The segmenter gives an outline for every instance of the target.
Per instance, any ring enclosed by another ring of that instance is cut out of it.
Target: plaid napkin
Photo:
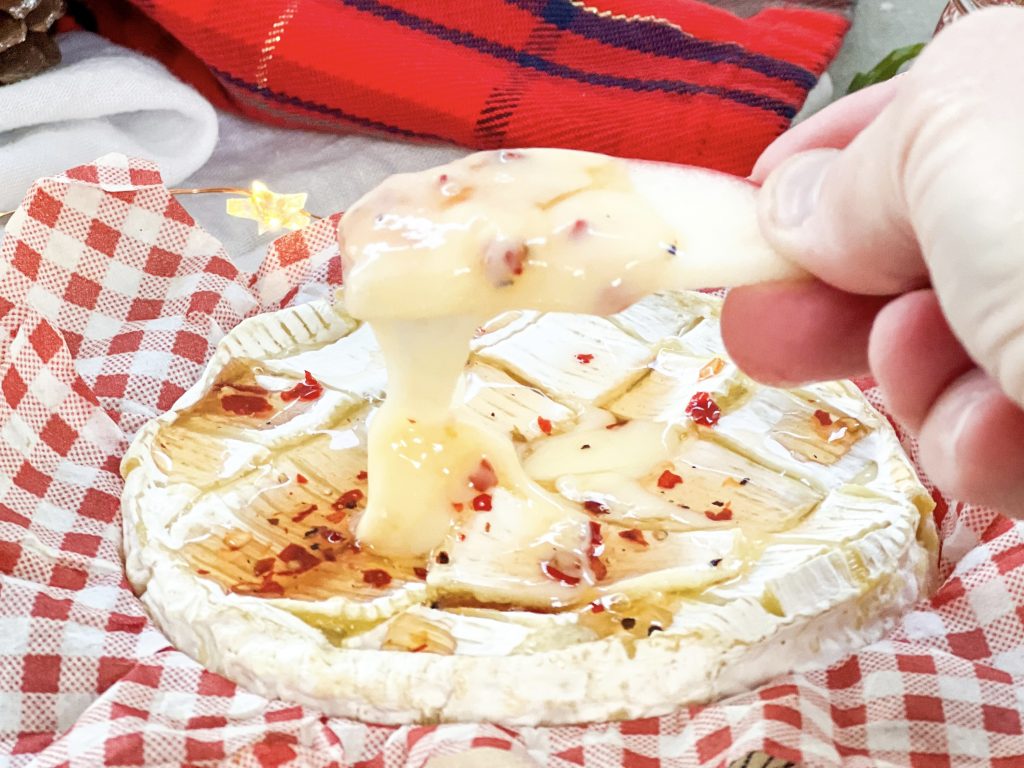
[[[844,14],[852,0],[811,0],[777,3],[766,0],[726,1],[723,5],[759,11],[746,18],[695,0],[461,0],[261,0],[131,0],[86,0],[95,13],[90,24],[119,43],[153,54],[219,105],[230,106],[255,119],[287,126],[338,131],[374,131],[400,139],[449,142],[469,147],[555,146],[698,165],[746,175],[764,147],[786,128],[836,51],[849,22]]]
[[[808,768],[982,768],[1015,768],[1024,764],[1024,526],[985,509],[958,504],[935,492],[943,547],[940,590],[904,616],[890,636],[826,670],[790,675],[707,707],[686,707],[666,717],[575,727],[509,729],[486,724],[386,727],[327,717],[313,710],[249,693],[177,652],[151,622],[125,581],[121,565],[118,462],[129,437],[144,421],[167,408],[197,378],[219,337],[244,317],[325,295],[341,279],[332,217],[276,241],[257,273],[240,273],[223,250],[165,190],[155,167],[145,162],[112,156],[37,183],[9,224],[0,251],[0,766],[353,766],[364,768],[421,768],[429,758],[481,745],[522,752],[552,768],[623,765],[632,768],[718,768],[758,750]],[[872,403],[879,401],[869,382],[862,382]],[[903,443],[916,460],[916,446],[908,437]]]

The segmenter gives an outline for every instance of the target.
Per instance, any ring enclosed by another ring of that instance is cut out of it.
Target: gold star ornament
[[[297,230],[306,226],[313,216],[305,209],[308,193],[283,194],[274,192],[260,181],[253,181],[249,190],[236,190],[245,197],[227,199],[226,205],[227,214],[239,218],[251,219],[257,222],[259,234],[278,231],[282,229]]]
[[[227,215],[256,221],[260,235],[270,232],[276,232],[282,229],[295,230],[301,229],[309,224],[311,220],[322,218],[305,210],[308,193],[281,194],[274,192],[260,181],[253,181],[248,189],[233,187],[185,188],[172,188],[168,190],[172,195],[181,196],[216,194],[223,194],[240,196],[229,198],[226,203]],[[14,211],[1,211],[0,220],[14,213]]]

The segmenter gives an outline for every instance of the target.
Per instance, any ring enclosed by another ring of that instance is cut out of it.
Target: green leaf
[[[912,60],[923,50],[925,43],[919,43],[894,50],[884,58],[873,68],[869,71],[856,74],[852,80],[848,89],[848,93],[852,93],[870,85],[876,84],[890,79],[895,76],[903,65]]]

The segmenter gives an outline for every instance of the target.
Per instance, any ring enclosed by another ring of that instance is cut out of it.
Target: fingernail
[[[786,161],[767,178],[763,194],[770,195],[769,214],[772,222],[781,229],[793,229],[802,225],[810,216],[817,206],[826,172],[840,151],[835,149],[815,149],[798,154]]]

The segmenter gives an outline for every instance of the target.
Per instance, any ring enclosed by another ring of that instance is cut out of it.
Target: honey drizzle
[[[353,534],[354,523],[364,505],[366,490],[366,459],[364,438],[357,449],[331,450],[329,436],[315,435],[265,464],[229,481],[239,485],[253,485],[253,492],[233,510],[238,522],[234,528],[216,527],[200,540],[187,543],[181,553],[194,572],[217,583],[223,590],[260,597],[316,601],[342,595],[358,600],[371,600],[402,588],[408,582],[422,582],[414,571],[424,563],[385,558],[360,549]],[[257,386],[255,366],[251,361],[235,360],[227,365],[207,394],[159,432],[157,442],[170,466],[168,474],[171,482],[209,481],[211,467],[217,467],[228,453],[226,439],[245,441],[248,433],[277,425],[314,405],[315,401],[298,398],[283,402],[280,392],[269,392]],[[274,412],[264,417],[225,413],[220,401],[224,392],[266,397]],[[351,508],[337,501],[353,489],[362,494],[362,501]],[[388,584],[381,584],[380,571],[391,577]],[[349,428],[362,427],[350,418]]]

